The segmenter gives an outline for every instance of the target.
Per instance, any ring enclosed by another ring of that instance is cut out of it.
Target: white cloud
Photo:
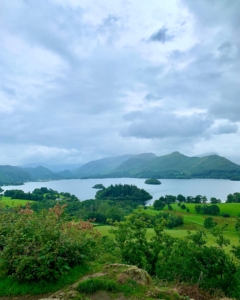
[[[152,0],[145,2],[130,0],[103,1],[49,0],[38,2],[22,0],[16,1],[10,0],[0,4],[0,13],[0,139],[1,143],[0,164],[42,161],[81,162],[106,156],[128,153],[151,152],[163,154],[177,150],[189,155],[207,152],[217,152],[224,155],[238,157],[239,121],[239,111],[240,41],[238,33],[239,23],[238,13],[239,1],[214,1],[214,6],[206,0],[196,2],[188,0],[160,2]],[[164,27],[166,43],[146,41]],[[231,144],[231,149],[225,145],[224,140]]]

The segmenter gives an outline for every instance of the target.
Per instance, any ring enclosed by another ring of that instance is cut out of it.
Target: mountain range
[[[84,178],[112,178],[117,177],[154,178],[186,179],[195,178],[208,178],[223,179],[240,180],[240,166],[232,162],[225,158],[215,154],[211,155],[190,157],[184,155],[178,152],[174,152],[170,154],[162,156],[157,156],[152,153],[146,153],[135,155],[127,154],[122,156],[110,157],[89,162],[77,168],[69,170],[68,169],[57,172],[53,172],[44,166],[28,167],[0,166],[0,185],[19,184],[28,181],[55,180],[63,179]]]

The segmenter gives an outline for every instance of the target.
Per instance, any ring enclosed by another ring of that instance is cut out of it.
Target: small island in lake
[[[106,188],[102,185],[104,184],[96,184],[91,188],[100,189],[104,189]]]
[[[145,184],[160,185],[161,183],[158,179],[150,178],[151,179],[146,179],[145,182]]]

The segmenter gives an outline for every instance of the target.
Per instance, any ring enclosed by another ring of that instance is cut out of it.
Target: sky
[[[178,151],[188,156],[198,155],[204,153],[216,153],[240,164],[240,0],[203,0],[199,1],[187,0],[149,1],[129,0],[46,0],[42,1],[26,0],[2,0],[0,4],[0,164],[18,165],[39,162],[54,164],[80,164],[103,157],[151,152],[157,155],[163,155]]]

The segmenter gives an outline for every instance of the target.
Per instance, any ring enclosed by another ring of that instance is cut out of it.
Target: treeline
[[[184,221],[183,217],[178,215],[171,214],[167,212],[159,212],[159,213],[155,215],[151,215],[144,210],[140,209],[136,211],[134,211],[134,214],[136,218],[137,219],[141,219],[148,224],[148,227],[154,228],[160,220],[164,220],[164,226],[169,229],[171,229],[178,226],[183,225]]]
[[[188,196],[186,197],[181,194],[177,195],[179,196],[167,195],[164,197],[162,196],[158,199],[165,203],[173,203],[177,201],[181,203],[183,202],[187,203],[202,204],[200,203],[204,204],[208,202],[208,200],[206,196],[198,195],[194,197],[192,196]],[[211,197],[210,199],[210,203],[213,204],[221,203],[221,200],[214,197]]]
[[[130,185],[124,184],[125,185],[119,184],[115,184],[117,185],[111,185],[107,188],[100,190],[96,193],[96,199],[120,200],[129,200],[134,201],[139,203],[143,203],[148,200],[152,199],[152,196],[147,192],[143,189],[138,188],[134,185]]]
[[[237,193],[237,192],[233,194],[229,194],[227,197],[226,203],[240,203],[240,193]]]
[[[159,199],[154,201],[153,206],[156,210],[160,210],[163,209],[167,204],[169,210],[172,210],[171,204],[174,203],[178,202],[182,208],[183,209],[187,209],[185,205],[181,203],[205,204],[206,204],[208,200],[206,196],[198,195],[196,197],[188,196],[186,197],[180,194],[177,196],[170,195],[162,196]],[[221,200],[214,197],[213,197],[211,198],[210,199],[210,203],[213,204],[221,203]]]
[[[195,205],[195,209],[196,213],[208,214],[211,215],[219,215],[220,213],[220,208],[216,205]]]
[[[40,187],[42,188],[37,188],[32,192],[25,193],[24,191],[16,189],[12,190],[7,190],[4,192],[4,196],[7,197],[11,197],[11,199],[21,199],[35,201],[43,201],[44,199],[53,200],[60,199],[64,199],[68,201],[79,201],[79,199],[74,195],[69,194],[71,193],[66,193],[62,192],[60,193],[54,190],[46,188],[47,187]]]
[[[93,220],[97,223],[108,224],[107,220],[111,219],[119,221],[123,220],[125,216],[133,212],[133,210],[137,208],[138,204],[132,201],[123,201],[101,200],[97,200],[93,199],[82,201],[83,202],[77,201],[71,201],[62,199],[64,200],[57,201],[62,205],[66,205],[65,209],[65,213],[67,214],[70,219],[81,220]],[[36,212],[40,212],[44,209],[48,209],[53,208],[56,204],[56,200],[49,200],[45,199],[42,201],[31,203],[31,209]]]
[[[206,196],[198,195],[195,197],[190,196],[184,197],[183,195],[179,194],[178,196],[168,195],[164,196],[166,197],[161,196],[159,199],[154,201],[153,206],[155,210],[162,210],[167,206],[168,211],[169,210],[173,210],[171,204],[174,203],[178,202],[178,206],[182,209],[187,211],[188,213],[189,211],[188,207],[184,204],[196,204],[195,207],[195,212],[200,214],[219,215],[220,213],[220,208],[215,204],[221,203],[221,200],[214,197],[210,198],[210,206],[207,202],[207,198]],[[228,195],[228,200],[225,202],[236,202],[234,203],[240,202],[240,193],[235,193],[232,195]],[[231,216],[227,213],[222,213],[223,218],[224,217],[229,217]]]

